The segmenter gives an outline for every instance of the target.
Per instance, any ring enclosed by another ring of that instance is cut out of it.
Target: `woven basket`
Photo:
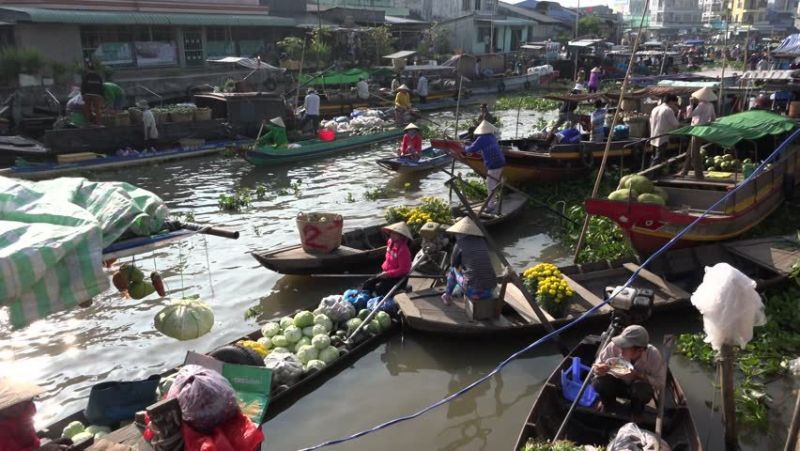
[[[343,227],[343,219],[341,215],[329,213],[301,213],[297,215],[296,223],[300,236],[303,249],[309,253],[328,253],[332,252],[340,246],[341,242]]]
[[[204,121],[211,120],[212,118],[212,110],[209,108],[198,108],[194,113],[194,120],[197,121]]]
[[[182,113],[170,112],[169,115],[171,122],[179,123],[192,122],[194,119],[194,112]]]

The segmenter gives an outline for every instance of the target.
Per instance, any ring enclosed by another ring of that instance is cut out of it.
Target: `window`
[[[489,42],[490,38],[490,29],[487,27],[479,27],[478,30],[477,38],[478,42]]]
[[[87,26],[81,28],[81,39],[84,58],[92,58],[112,66],[169,66],[178,64],[176,38],[176,30],[168,27],[155,27],[143,26],[129,27]]]

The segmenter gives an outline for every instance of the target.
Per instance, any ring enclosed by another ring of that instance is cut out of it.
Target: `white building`
[[[702,12],[701,19],[704,26],[710,26],[722,20],[721,14],[723,11],[725,0],[700,0],[700,7]]]
[[[650,30],[659,35],[677,35],[683,33],[696,31],[701,25],[701,11],[697,0],[652,0],[650,5],[649,20],[649,26]]]

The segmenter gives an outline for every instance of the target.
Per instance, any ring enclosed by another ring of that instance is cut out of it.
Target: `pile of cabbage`
[[[327,129],[336,131],[338,133],[351,133],[361,131],[378,131],[382,129],[393,127],[395,125],[393,121],[383,119],[381,111],[377,110],[360,110],[352,112],[351,117],[344,116],[340,116],[328,121],[322,121],[321,127]]]
[[[62,430],[62,437],[71,439],[76,444],[92,438],[98,439],[110,433],[110,428],[103,426],[91,425],[87,427],[79,421],[72,421]]]
[[[609,200],[617,201],[630,202],[650,203],[665,206],[667,203],[668,195],[662,188],[655,186],[651,180],[644,176],[638,175],[626,175],[621,179],[617,190],[611,193],[608,197]]]
[[[307,373],[318,371],[335,361],[346,348],[344,341],[360,326],[370,312],[365,309],[357,313],[354,306],[338,295],[323,298],[316,311],[301,311],[292,316],[287,316],[279,320],[266,323],[261,330],[263,337],[257,340],[270,351],[265,358],[265,366],[273,371],[273,385],[277,386],[293,384]],[[393,322],[388,313],[380,311],[362,329],[366,334],[377,335],[390,328]]]

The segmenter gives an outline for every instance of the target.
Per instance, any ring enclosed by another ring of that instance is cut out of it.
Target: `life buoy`
[[[528,81],[526,80],[523,85],[526,90],[530,89],[532,85],[531,85],[530,81]]]
[[[582,144],[581,143],[579,149],[581,161],[585,167],[592,168],[594,164],[594,157],[591,151]]]
[[[506,88],[505,83],[502,81],[500,81],[497,86],[497,91],[500,93],[504,92]]]
[[[270,78],[270,79],[265,80],[263,84],[265,89],[269,91],[273,91],[277,89],[277,84],[275,80]]]

